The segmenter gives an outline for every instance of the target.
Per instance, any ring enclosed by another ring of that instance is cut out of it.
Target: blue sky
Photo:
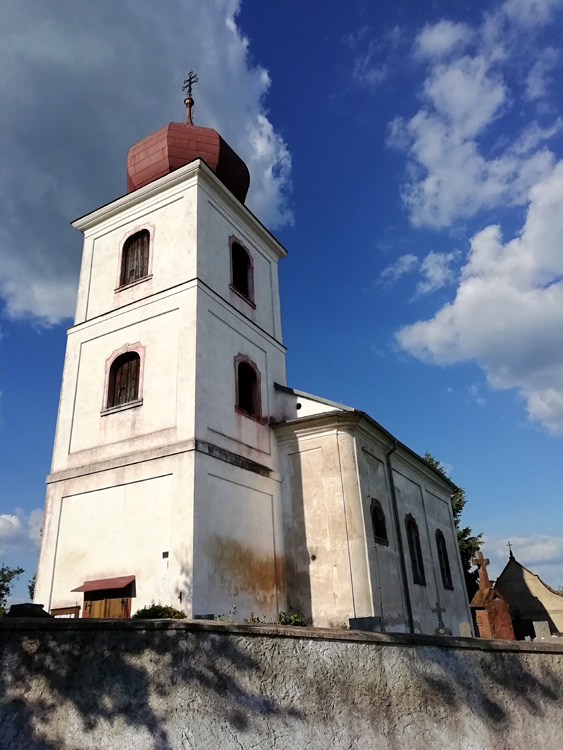
[[[8,0],[2,13],[0,82],[3,167],[0,176],[0,561],[27,569],[14,593],[21,597],[35,566],[38,534],[55,425],[66,332],[73,315],[82,238],[68,222],[125,192],[125,158],[130,145],[168,122],[183,120],[181,84],[189,68],[197,71],[195,122],[216,128],[250,165],[251,189],[247,203],[290,251],[280,267],[284,339],[288,349],[288,384],[363,409],[416,451],[435,455],[468,494],[465,522],[484,534],[493,578],[503,567],[510,538],[517,558],[554,586],[563,586],[563,123],[562,54],[563,0],[512,0],[485,3],[401,0],[395,3],[237,0],[186,0],[79,3]]]

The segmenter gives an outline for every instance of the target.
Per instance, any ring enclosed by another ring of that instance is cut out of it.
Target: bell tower
[[[269,423],[275,412],[275,383],[285,385],[285,349],[282,344],[277,263],[287,252],[244,205],[250,177],[246,165],[215,130],[192,124],[192,85],[198,79],[191,73],[186,81],[186,117],[183,123],[170,123],[132,146],[127,157],[127,194],[72,223],[85,236],[74,325],[69,329],[51,471],[49,475],[35,599],[51,611],[76,610],[84,617],[126,616],[151,603],[175,606],[190,616],[227,613],[235,604],[242,617],[254,610],[273,618],[284,605],[280,486],[274,438]]]

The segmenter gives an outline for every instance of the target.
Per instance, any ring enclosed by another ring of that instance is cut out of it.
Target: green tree
[[[469,599],[470,602],[478,588],[478,574],[477,570],[472,570],[471,560],[479,550],[481,546],[482,533],[474,535],[471,527],[461,527],[461,515],[467,501],[465,496],[465,492],[463,488],[458,488],[451,498],[452,509],[457,533],[460,552]],[[433,467],[449,479],[450,479],[441,465],[427,450],[424,455],[424,460]]]
[[[2,565],[0,568],[0,616],[4,616],[6,613],[6,601],[10,593],[13,580],[15,578],[25,571],[21,568],[11,568],[8,566]]]
[[[30,600],[31,601],[33,600],[34,596],[36,580],[36,574],[35,572],[33,576],[28,583],[28,589]]]

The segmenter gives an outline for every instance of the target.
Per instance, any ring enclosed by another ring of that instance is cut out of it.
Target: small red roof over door
[[[72,590],[74,592],[86,592],[98,590],[121,589],[134,581],[136,577],[133,575],[127,575],[129,576],[124,576],[105,579],[101,579],[86,581],[80,586]]]

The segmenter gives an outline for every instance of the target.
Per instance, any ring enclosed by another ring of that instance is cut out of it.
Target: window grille
[[[375,541],[384,544],[388,544],[388,539],[385,515],[381,504],[376,498],[371,498],[370,508],[370,512],[372,524],[373,534]]]
[[[234,241],[231,246],[231,266],[232,280],[231,278],[232,287],[243,296],[252,301],[253,295],[253,273],[252,262],[249,254],[245,248],[238,242]]]
[[[405,517],[405,522],[409,552],[411,561],[413,580],[414,584],[426,585],[424,567],[418,526],[413,516],[409,514]]]
[[[443,585],[445,589],[453,589],[453,586],[451,572],[444,533],[439,528],[435,535],[436,539],[437,551]]]
[[[126,352],[115,359],[110,368],[107,408],[111,408],[133,402],[138,400],[139,388],[140,362],[140,355],[136,352]]]
[[[150,234],[148,230],[143,230],[130,236],[126,241],[123,249],[122,260],[122,267],[120,285],[124,286],[138,280],[143,278],[148,275],[150,239]]]
[[[251,364],[245,361],[239,361],[237,367],[237,400],[236,404],[237,408],[249,415],[257,418],[261,417],[260,394],[260,384],[257,372]]]

